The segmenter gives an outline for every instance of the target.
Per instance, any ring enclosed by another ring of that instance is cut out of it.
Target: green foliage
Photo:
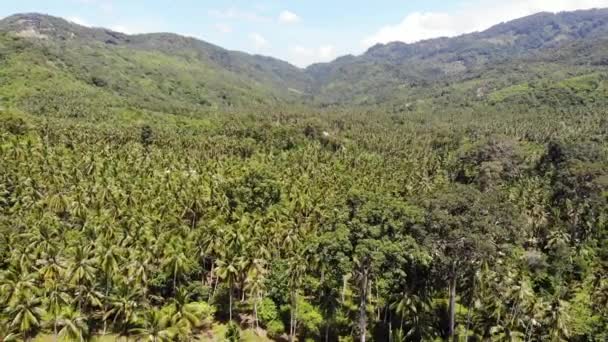
[[[315,307],[308,302],[303,298],[299,296],[297,305],[296,316],[300,324],[303,330],[304,328],[305,334],[311,334],[317,336],[320,332],[320,328],[323,321],[323,318],[318,308]]]
[[[143,146],[147,147],[153,143],[154,139],[154,135],[152,129],[149,125],[146,125],[141,128],[141,137],[140,139]]]
[[[274,320],[267,323],[266,328],[269,337],[274,338],[272,339],[277,339],[282,335],[285,333],[285,327],[282,321],[278,320]]]
[[[480,104],[539,106],[575,106],[583,104],[604,104],[607,92],[605,77],[605,10],[591,10],[572,13],[542,14],[499,25],[483,32],[410,44],[397,42],[374,46],[361,56],[346,56],[331,62],[300,69],[276,59],[229,51],[202,41],[170,34],[153,34],[130,36],[108,30],[78,26],[58,18],[33,14],[15,15],[0,21],[3,69],[0,74],[11,81],[0,86],[11,105],[19,103],[34,112],[49,109],[48,115],[83,115],[86,111],[104,116],[127,108],[185,115],[237,108],[261,108],[280,104],[357,105],[390,108],[397,114],[447,105],[470,107]],[[343,145],[334,137],[323,137],[323,142],[335,149]],[[35,34],[27,41],[12,38],[31,31]],[[45,86],[32,90],[30,84]]]
[[[240,330],[238,326],[238,325],[231,321],[228,325],[227,330],[225,336],[226,341],[231,342],[239,342],[241,339],[240,334]]]
[[[209,327],[212,323],[214,319],[214,315],[216,311],[214,307],[205,302],[193,302],[185,305],[185,310],[195,316],[199,321],[199,325]]]
[[[0,113],[0,127],[3,132],[7,132],[14,135],[21,135],[26,133],[28,129],[28,126],[24,120],[18,116],[4,113]]]
[[[602,30],[593,11],[569,15],[541,15],[537,19],[504,24],[483,33],[414,45],[391,44],[375,47],[361,57],[349,57],[303,71],[260,57],[235,54],[193,40],[170,35],[128,36],[96,29],[80,28],[49,17],[30,15],[19,18],[55,25],[54,36],[42,41],[0,34],[0,301],[0,339],[8,341],[55,335],[81,341],[101,335],[160,341],[188,341],[211,336],[239,341],[240,327],[263,328],[271,338],[353,341],[363,334],[374,340],[417,340],[449,339],[452,317],[457,338],[475,340],[548,340],[603,341],[608,330],[608,264],[608,150],[606,142],[605,79],[600,56],[606,45],[588,37]],[[287,85],[286,76],[305,88],[310,74],[319,85],[317,97],[306,97],[308,104],[361,100],[366,106],[324,108],[284,105],[294,99],[275,90]],[[11,32],[25,25],[14,18],[0,23]],[[557,51],[552,45],[565,29],[568,35]],[[588,53],[578,57],[581,43]]]
[[[278,309],[274,302],[269,298],[264,298],[260,303],[258,307],[258,315],[261,323],[265,325],[269,325],[273,321],[279,320],[279,314]]]
[[[491,102],[502,102],[516,96],[521,96],[525,94],[530,90],[530,86],[527,84],[518,84],[520,85],[515,85],[504,88],[491,94],[490,94],[489,98]]]

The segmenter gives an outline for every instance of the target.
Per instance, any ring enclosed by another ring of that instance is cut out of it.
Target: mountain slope
[[[313,65],[306,70],[314,79],[317,87],[318,101],[328,103],[373,103],[382,102],[406,92],[415,91],[415,87],[428,87],[434,84],[449,82],[457,82],[479,77],[497,66],[516,65],[526,68],[530,58],[541,62],[545,59],[552,59],[552,54],[560,47],[567,49],[573,42],[585,42],[593,46],[601,47],[608,36],[608,9],[558,13],[560,14],[542,13],[497,25],[483,32],[468,34],[453,38],[440,38],[409,44],[398,42],[374,46],[361,56],[341,58],[331,63]],[[557,62],[568,64],[576,57],[571,54],[566,54]],[[534,75],[539,73],[531,66],[524,74],[530,72]]]
[[[331,105],[384,105],[400,111],[420,107],[429,109],[446,105],[469,106],[473,104],[522,103],[526,105],[555,104],[569,103],[576,104],[601,101],[607,95],[605,75],[608,62],[608,9],[556,13],[542,13],[497,25],[485,31],[449,38],[439,38],[408,44],[398,42],[376,45],[360,56],[343,56],[330,63],[318,64],[302,69],[273,58],[232,51],[195,39],[168,33],[128,35],[101,28],[83,27],[59,18],[37,14],[19,14],[0,20],[1,63],[0,82],[4,105],[24,108],[35,113],[49,112],[49,108],[73,116],[84,115],[69,108],[88,108],[96,112],[141,110],[181,114],[242,107],[265,107],[284,104]]]
[[[52,87],[40,87],[41,91],[51,89],[60,92],[67,78],[74,88],[86,89],[112,99],[113,103],[125,101],[127,105],[149,110],[180,113],[237,106],[269,105],[292,101],[298,97],[290,88],[304,92],[310,82],[306,75],[297,68],[285,62],[271,58],[230,51],[195,39],[167,33],[135,35],[128,35],[100,28],[83,27],[58,18],[37,14],[18,14],[0,21],[0,32],[4,32],[2,39],[6,54],[4,72],[9,73],[23,63],[36,65],[44,77],[30,82],[50,84],[49,78],[61,79],[62,84],[56,84]],[[14,82],[25,76],[16,70],[5,78]],[[28,91],[24,89],[11,89],[8,94]]]

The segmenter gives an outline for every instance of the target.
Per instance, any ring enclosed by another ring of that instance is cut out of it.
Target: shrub
[[[214,315],[216,311],[216,308],[209,304],[205,302],[193,302],[186,305],[186,310],[191,313],[195,315],[200,321],[200,325],[205,327],[209,327],[213,323]]]
[[[233,322],[230,322],[229,324],[225,335],[226,341],[231,342],[236,342],[240,341],[240,330],[238,326]]]
[[[297,314],[298,321],[300,326],[305,329],[309,333],[318,334],[321,325],[323,321],[323,317],[318,308],[314,306],[307,301],[302,297],[298,297]]]
[[[270,322],[267,324],[267,332],[269,337],[275,339],[279,338],[285,331],[285,327],[283,323],[279,320],[275,320]]]
[[[28,127],[24,120],[17,117],[10,116],[6,117],[0,117],[0,131],[5,130],[14,135],[22,135],[26,133]]]
[[[141,129],[140,136],[140,140],[142,145],[146,147],[150,146],[154,141],[154,134],[152,128],[148,125],[144,125]]]
[[[260,321],[264,326],[273,321],[278,320],[279,314],[276,304],[269,298],[264,298],[260,303],[258,307],[258,317]]]
[[[98,87],[105,87],[108,85],[107,81],[97,76],[93,76],[91,80],[92,84]]]

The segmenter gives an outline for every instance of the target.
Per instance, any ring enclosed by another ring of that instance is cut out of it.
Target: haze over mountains
[[[0,21],[0,39],[3,68],[3,81],[0,87],[6,95],[4,101],[9,105],[26,106],[35,112],[37,104],[30,99],[48,91],[60,93],[70,101],[79,101],[74,91],[82,91],[111,105],[177,113],[197,111],[218,107],[234,107],[277,104],[360,105],[392,104],[396,106],[431,105],[437,101],[488,102],[520,101],[538,97],[530,85],[542,77],[544,87],[572,93],[572,86],[592,91],[594,97],[606,94],[604,71],[608,63],[608,8],[555,14],[542,13],[497,25],[485,31],[452,38],[440,38],[408,44],[398,42],[376,45],[360,56],[343,56],[330,63],[317,64],[301,69],[278,59],[228,50],[199,40],[168,33],[128,35],[101,28],[84,27],[56,17],[38,14],[16,14]],[[575,101],[589,101],[589,94],[580,95],[574,88]],[[29,90],[31,84],[39,85]]]

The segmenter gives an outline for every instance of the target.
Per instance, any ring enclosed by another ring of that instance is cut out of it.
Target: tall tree
[[[447,285],[448,291],[448,338],[456,341],[455,327],[457,291],[458,283],[465,275],[471,275],[483,262],[499,256],[499,249],[503,247],[504,243],[517,241],[519,237],[518,230],[518,214],[510,205],[489,194],[483,194],[470,186],[457,184],[441,193],[430,201],[427,218],[427,229],[429,234],[426,240],[436,257],[435,264],[436,270]]]

